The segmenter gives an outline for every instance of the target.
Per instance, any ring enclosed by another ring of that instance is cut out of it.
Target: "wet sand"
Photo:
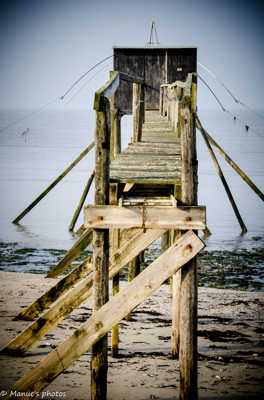
[[[264,292],[247,292],[199,287],[198,317],[198,382],[200,399],[263,399],[264,381]],[[113,358],[109,347],[108,390],[108,400],[145,400],[149,399],[166,400],[178,399],[179,387],[179,364],[177,360],[172,360],[170,354],[171,316],[171,299],[169,295],[169,285],[165,284],[134,311],[130,321],[123,320],[120,324],[120,353],[118,358]],[[13,317],[56,282],[52,279],[45,279],[43,275],[7,272],[0,271],[1,288],[0,301],[0,313],[1,323],[0,348],[5,345],[30,323],[22,321],[13,321]],[[92,301],[88,300],[48,334],[22,357],[0,356],[0,395],[10,388],[20,378],[66,338],[91,315]],[[88,351],[44,390],[38,398],[54,399],[63,398],[69,400],[86,400],[90,398],[90,365],[91,353]]]

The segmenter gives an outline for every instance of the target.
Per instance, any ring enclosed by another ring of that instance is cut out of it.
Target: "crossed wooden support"
[[[27,393],[30,392],[39,392],[51,383],[63,370],[67,368],[98,341],[108,333],[112,328],[138,305],[142,302],[153,292],[159,288],[161,284],[171,276],[185,264],[198,254],[198,252],[205,246],[195,233],[189,231],[181,237],[156,260],[115,296],[114,296],[98,310],[94,312],[90,318],[66,340],[41,361],[36,367],[32,369],[13,386],[13,387],[3,399],[14,399],[13,392],[18,391]],[[138,244],[137,250],[144,248],[163,233],[165,230],[148,230],[144,233],[138,233],[131,240]],[[113,275],[135,255],[131,256],[131,252],[123,254],[120,250],[111,258],[111,275]],[[92,283],[92,279],[89,274],[85,281],[85,294],[76,297],[84,299],[90,291]],[[48,330],[51,326],[54,315],[50,315],[51,319],[48,319],[47,314],[54,311],[48,311],[42,318],[47,322]],[[24,352],[28,347],[28,341],[20,347]],[[63,297],[62,303],[69,312],[69,310]],[[80,301],[75,298],[75,303],[70,303],[75,305]],[[5,349],[12,348],[11,342]],[[129,247],[133,246],[129,240]],[[26,395],[20,399],[27,399]],[[65,318],[60,315],[58,318]],[[39,332],[43,333],[40,327]],[[76,289],[78,285],[71,293]]]

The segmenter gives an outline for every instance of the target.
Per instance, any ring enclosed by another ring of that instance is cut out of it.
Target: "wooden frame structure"
[[[206,229],[205,207],[197,206],[197,168],[195,142],[196,74],[189,74],[186,82],[176,82],[161,88],[161,109],[168,123],[163,130],[169,138],[179,137],[180,141],[170,148],[164,145],[164,157],[179,159],[181,163],[180,174],[176,169],[166,181],[162,175],[157,177],[155,166],[146,170],[152,174],[146,183],[143,178],[118,180],[110,170],[121,153],[120,142],[120,114],[114,107],[113,97],[121,79],[133,84],[133,130],[132,141],[138,150],[148,148],[145,138],[149,138],[154,161],[156,152],[163,145],[155,143],[151,135],[155,135],[154,122],[148,120],[150,136],[144,130],[144,83],[142,79],[119,72],[111,72],[109,81],[95,95],[94,108],[96,112],[95,153],[95,205],[85,207],[84,233],[48,276],[55,277],[62,273],[68,266],[88,245],[93,239],[93,257],[86,260],[47,292],[16,317],[30,320],[44,312],[1,351],[7,354],[23,354],[53,327],[93,293],[94,311],[92,316],[70,337],[17,382],[5,398],[12,399],[12,390],[23,392],[40,391],[92,346],[91,379],[91,400],[107,400],[107,332],[112,329],[112,355],[118,355],[118,323],[124,316],[128,318],[133,309],[169,278],[173,276],[173,290],[172,353],[174,357],[179,356],[180,366],[180,398],[186,400],[197,398],[197,306],[196,255],[205,246],[193,230]],[[170,244],[165,252],[140,274],[138,268],[139,256],[150,244],[170,231]],[[119,270],[131,262],[130,276],[132,281],[119,293]],[[171,191],[173,185],[173,195],[153,197],[153,184],[157,186],[157,190]],[[138,182],[149,196],[140,198],[135,195]],[[109,300],[109,278],[113,278],[113,297]],[[56,300],[49,310],[44,311]],[[177,154],[180,149],[180,159]]]

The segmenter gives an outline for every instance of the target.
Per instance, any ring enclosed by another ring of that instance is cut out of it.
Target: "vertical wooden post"
[[[121,151],[121,122],[120,124],[121,117],[118,112],[114,107],[114,96],[110,99],[111,109],[111,130],[110,153],[110,161],[114,160]],[[110,229],[110,243],[111,255],[119,248],[120,244],[120,229]],[[115,357],[118,355],[119,335],[119,326],[118,324],[113,327],[112,332],[111,344],[112,350],[112,356]],[[112,205],[118,205],[118,194],[119,188],[118,184],[111,184],[110,187],[109,203]],[[119,291],[120,274],[118,272],[112,279],[112,293],[114,297]]]
[[[131,282],[138,274],[139,276],[140,270],[140,255],[137,255],[129,264],[128,278],[128,282]],[[126,320],[130,320],[131,318],[131,312],[126,316]]]
[[[181,287],[181,268],[172,276],[171,281],[172,303],[172,332],[171,336],[172,358],[174,359],[178,359],[179,355],[180,328],[180,309]],[[181,231],[174,231],[174,235],[172,238],[172,245],[181,235]]]
[[[95,205],[100,205],[109,204],[109,170],[110,152],[109,103],[105,101],[103,111],[96,111],[95,150]],[[109,295],[108,291],[109,279],[109,230],[102,230],[94,229],[93,234],[93,252],[94,274],[94,284],[93,288],[94,298],[94,311],[100,309],[108,300]],[[107,396],[107,371],[108,367],[107,350],[107,335],[106,335],[96,343],[92,348],[91,373],[91,400],[106,400]]]
[[[180,368],[180,400],[197,400],[197,392],[197,281],[196,256],[182,268],[181,275],[180,323],[180,350],[179,354]],[[192,101],[193,98],[191,94],[184,94],[183,100],[179,108],[179,125],[181,137],[182,151],[182,202],[187,205],[195,205],[197,197],[195,191],[197,190],[196,185],[196,171],[194,167],[196,164],[195,121],[194,108]]]
[[[117,250],[120,246],[120,230],[118,229],[111,229],[110,232],[110,243],[111,255],[113,255]],[[112,355],[113,357],[117,357],[118,353],[119,341],[119,326],[118,324],[113,327],[112,332]],[[117,205],[118,203],[118,184],[110,184],[110,197],[109,201],[111,205]],[[112,277],[112,293],[114,297],[119,291],[120,274],[118,273]]]
[[[69,229],[70,232],[72,232],[74,228],[80,213],[87,196],[94,178],[94,170],[93,170],[89,178],[82,195],[78,205],[72,219],[68,229]]]
[[[141,141],[142,133],[142,127],[144,119],[144,89],[143,85],[137,83],[133,83],[133,135],[132,139],[133,143]]]

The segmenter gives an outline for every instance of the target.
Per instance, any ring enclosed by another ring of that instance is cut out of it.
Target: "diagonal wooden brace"
[[[43,359],[40,363],[17,382],[4,399],[16,399],[13,395],[14,391],[25,392],[25,396],[20,398],[27,400],[27,392],[39,392],[53,381],[63,370],[67,368],[108,332],[133,309],[142,302],[153,292],[159,288],[163,282],[171,276],[185,264],[194,257],[203,249],[204,244],[192,231],[188,231],[147,268],[115,296],[114,296],[96,312],[78,329],[64,342]]]

